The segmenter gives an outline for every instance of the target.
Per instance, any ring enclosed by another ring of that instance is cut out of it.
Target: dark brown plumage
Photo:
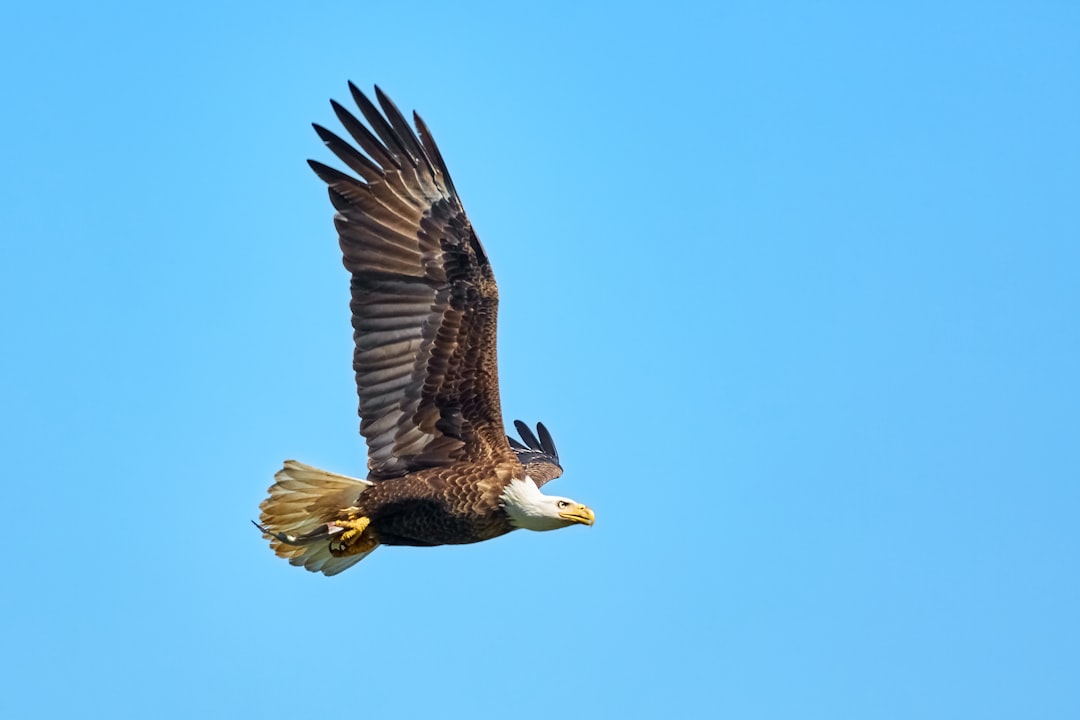
[[[345,267],[351,275],[351,305],[355,345],[353,362],[359,399],[360,431],[368,446],[368,481],[350,479],[288,461],[262,504],[261,526],[276,553],[308,568],[333,575],[356,562],[379,545],[427,545],[469,543],[493,538],[520,526],[511,515],[540,502],[529,493],[506,496],[508,486],[531,475],[535,488],[562,473],[550,435],[541,424],[539,441],[523,423],[517,427],[526,444],[506,438],[500,408],[496,352],[498,290],[489,260],[463,209],[443,159],[422,119],[414,114],[417,136],[394,104],[376,87],[377,107],[350,82],[349,89],[368,126],[335,101],[332,109],[359,149],[326,128],[315,125],[316,133],[356,177],[309,159],[310,167],[327,184]]]

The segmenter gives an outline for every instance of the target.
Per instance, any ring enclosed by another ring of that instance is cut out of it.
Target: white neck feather
[[[542,493],[532,478],[526,475],[524,479],[513,479],[505,488],[500,498],[502,506],[515,527],[538,531],[554,530],[570,524],[558,516],[555,504],[555,499]]]

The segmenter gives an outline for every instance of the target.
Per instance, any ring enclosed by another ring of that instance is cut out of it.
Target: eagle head
[[[514,527],[538,531],[552,530],[578,523],[592,526],[595,518],[593,511],[586,506],[564,497],[544,495],[532,479],[527,474],[524,479],[514,479],[506,487],[500,497],[500,503]]]

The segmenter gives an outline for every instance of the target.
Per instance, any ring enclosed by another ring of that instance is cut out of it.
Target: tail
[[[336,557],[331,554],[330,543],[332,535],[342,530],[332,522],[340,517],[341,511],[354,505],[362,492],[372,485],[369,481],[352,478],[311,467],[288,459],[275,477],[275,482],[269,489],[269,497],[261,503],[260,523],[255,523],[278,556],[289,560],[291,564],[330,576],[341,572],[363,559],[374,550],[353,555]]]

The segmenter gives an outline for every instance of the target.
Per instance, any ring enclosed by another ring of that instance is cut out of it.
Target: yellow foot
[[[329,548],[332,555],[336,557],[352,556],[373,550],[379,544],[373,532],[369,530],[370,520],[367,516],[351,520],[339,520],[332,523],[335,527],[344,528],[344,531],[333,536]]]

